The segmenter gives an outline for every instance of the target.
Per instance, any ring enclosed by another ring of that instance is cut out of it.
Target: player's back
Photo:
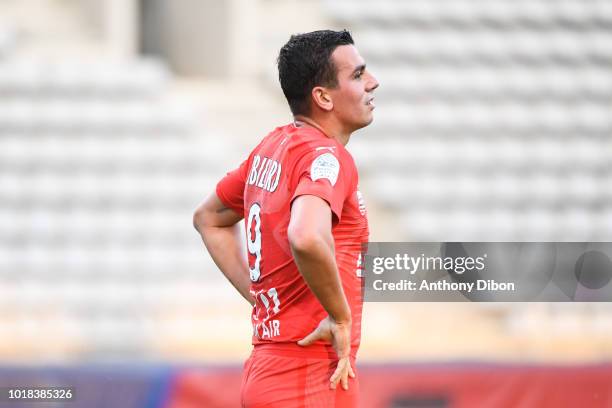
[[[356,352],[359,341],[361,306],[360,280],[358,267],[361,244],[367,240],[367,223],[357,187],[356,171],[352,158],[342,145],[313,128],[299,127],[292,124],[274,129],[251,153],[247,162],[244,189],[244,212],[252,293],[256,301],[252,316],[254,344],[293,344],[314,329],[326,314],[321,305],[305,283],[294,262],[287,236],[292,200],[302,194],[313,194],[325,199],[330,205],[334,219],[333,233],[339,270],[347,298],[352,310],[355,329],[352,337]],[[321,342],[313,349],[328,353],[329,346]]]

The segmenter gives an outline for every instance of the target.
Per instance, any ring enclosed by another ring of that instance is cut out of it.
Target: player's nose
[[[367,89],[366,87],[367,92],[371,92],[375,90],[375,89],[379,87],[379,83],[375,76],[371,74],[369,74],[369,79],[367,83]]]

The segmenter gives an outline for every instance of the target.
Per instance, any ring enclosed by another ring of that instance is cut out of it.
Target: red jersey
[[[332,230],[335,246],[335,256],[344,291],[352,313],[351,355],[355,356],[360,342],[362,304],[361,279],[361,247],[367,242],[369,233],[364,201],[358,189],[358,174],[352,156],[341,144],[314,128],[300,127],[290,124],[276,129],[266,136],[237,169],[227,174],[217,185],[216,194],[226,206],[244,215],[251,282],[250,291],[256,301],[252,312],[253,342],[256,346],[266,344],[281,351],[289,349],[281,345],[293,345],[312,331],[327,314],[301,275],[293,259],[287,235],[292,200],[301,195],[319,196],[329,204],[333,215]],[[321,341],[303,349],[309,354],[321,352],[331,356],[333,351],[329,343]]]

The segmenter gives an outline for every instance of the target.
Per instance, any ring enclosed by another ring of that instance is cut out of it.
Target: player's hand
[[[330,388],[335,389],[339,381],[343,389],[348,391],[348,378],[355,378],[355,374],[350,363],[350,349],[351,323],[338,323],[328,316],[320,322],[317,328],[303,339],[297,342],[299,346],[307,346],[318,340],[330,341],[338,356],[338,363],[336,369],[330,379]]]

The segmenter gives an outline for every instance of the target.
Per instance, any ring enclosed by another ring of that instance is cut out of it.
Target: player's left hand
[[[339,381],[343,389],[348,391],[348,378],[354,378],[356,377],[350,362],[350,345],[351,323],[338,323],[328,316],[320,322],[316,329],[297,343],[301,346],[307,346],[318,340],[330,341],[339,358],[336,369],[330,379],[330,388],[335,389]]]

